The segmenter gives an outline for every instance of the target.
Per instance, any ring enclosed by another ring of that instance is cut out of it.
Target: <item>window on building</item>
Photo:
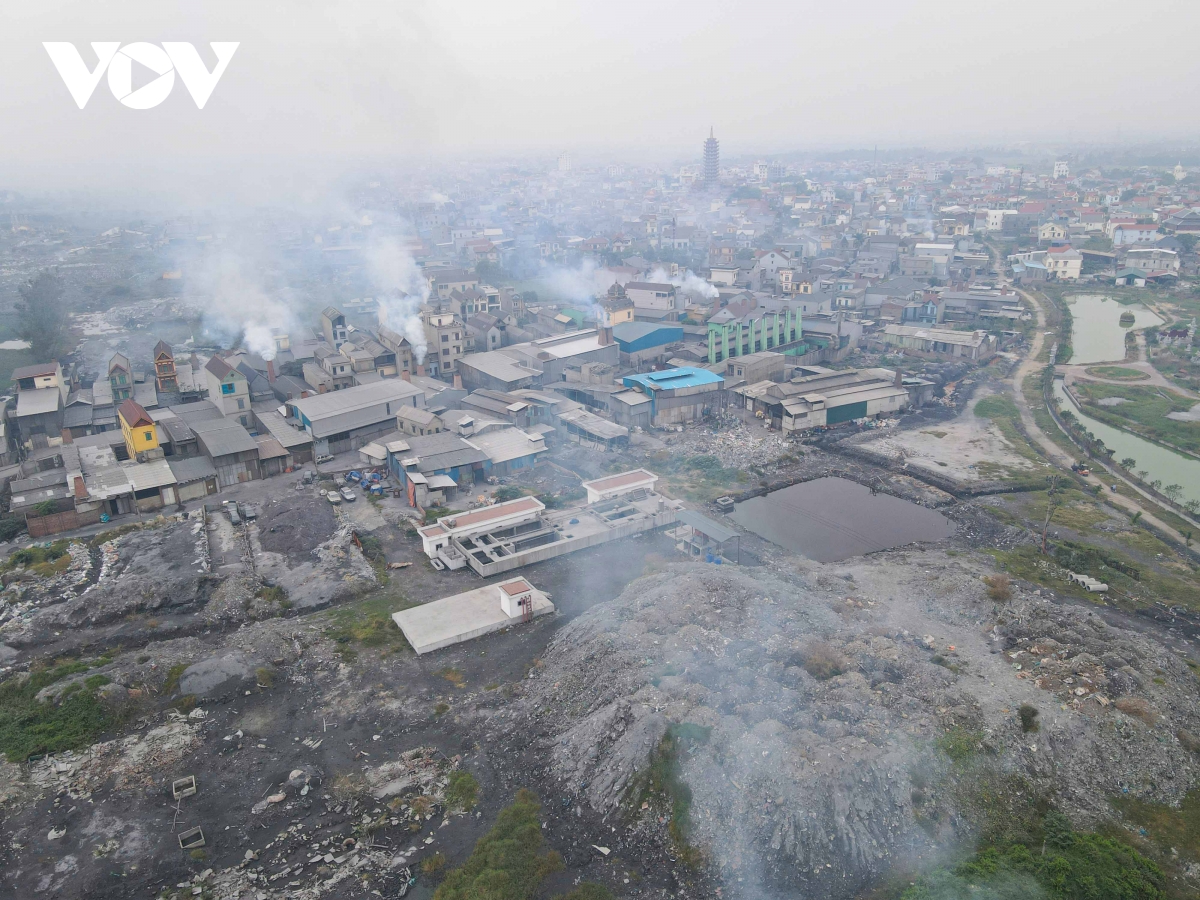
[[[450,353],[450,352],[449,348],[443,348],[442,351],[442,355],[448,357]]]
[[[231,383],[226,383],[221,385],[222,394],[233,394],[235,391],[235,385]]]
[[[440,338],[443,343],[448,343],[449,341],[449,336],[448,334],[444,334],[440,336]]]

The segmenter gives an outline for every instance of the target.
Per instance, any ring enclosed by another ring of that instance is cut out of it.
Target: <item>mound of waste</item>
[[[562,629],[531,678],[522,711],[529,732],[548,735],[546,746],[563,790],[600,813],[657,818],[669,826],[678,853],[699,847],[737,896],[852,896],[899,861],[910,864],[946,843],[968,839],[973,825],[957,806],[979,771],[1013,774],[1050,795],[1077,820],[1099,816],[1126,776],[1156,800],[1177,801],[1195,775],[1195,758],[1175,736],[1184,725],[1196,729],[1194,694],[1186,666],[1141,637],[1119,634],[1087,611],[1050,604],[1043,596],[1014,597],[1000,626],[976,571],[945,574],[924,591],[955,593],[954,609],[941,618],[928,597],[913,601],[900,613],[887,602],[918,570],[876,568],[879,582],[831,591],[826,574],[794,574],[680,564],[632,583],[618,599],[595,607]],[[1092,682],[1111,661],[1121,692],[1156,683],[1133,672],[1130,663],[1143,658],[1182,680],[1171,697],[1154,700],[1161,719],[1126,715],[1116,705],[1063,690],[1063,672],[1096,662]],[[1052,654],[1045,685],[1013,668],[1017,648]],[[1035,736],[1024,734],[1016,708],[1032,696],[1047,711]],[[936,626],[975,648],[943,647],[925,630]]]

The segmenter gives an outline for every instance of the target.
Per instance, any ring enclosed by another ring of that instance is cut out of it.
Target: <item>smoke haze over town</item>
[[[1193,4],[664,3],[178,2],[7,3],[0,16],[0,898],[207,900],[1176,900],[1200,895],[1200,134],[1194,114],[1200,8]]]

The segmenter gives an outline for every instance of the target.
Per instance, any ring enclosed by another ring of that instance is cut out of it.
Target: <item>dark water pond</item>
[[[729,517],[750,531],[778,545],[820,562],[833,562],[870,552],[893,548],[920,541],[937,541],[949,537],[955,530],[954,524],[941,513],[886,494],[872,494],[869,488],[845,479],[828,477],[799,484],[739,503]]]

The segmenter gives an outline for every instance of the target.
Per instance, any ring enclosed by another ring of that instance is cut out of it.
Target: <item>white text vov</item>
[[[203,109],[238,47],[240,42],[209,42],[218,62],[210,73],[193,44],[186,42],[164,42],[160,45],[143,42],[136,42],[123,45],[119,42],[90,42],[99,62],[90,70],[76,47],[71,42],[43,42],[44,46],[78,107],[83,110],[106,70],[109,87],[116,99],[128,108],[148,110],[162,103],[173,90],[176,71],[198,107]],[[157,77],[135,90],[132,86],[134,61],[156,73]]]

